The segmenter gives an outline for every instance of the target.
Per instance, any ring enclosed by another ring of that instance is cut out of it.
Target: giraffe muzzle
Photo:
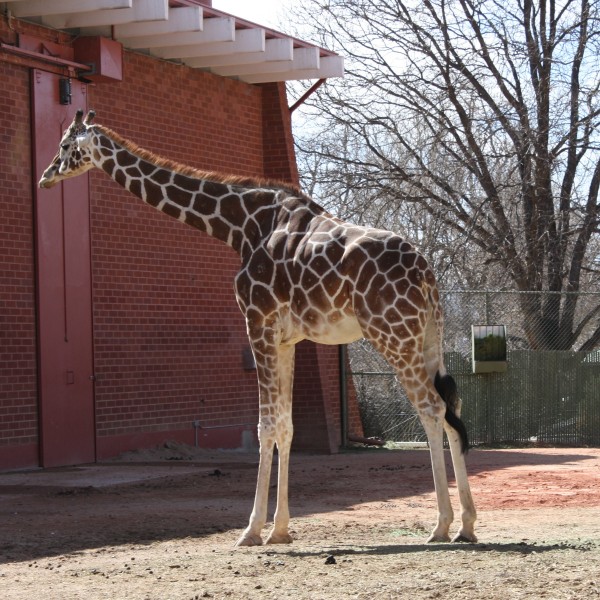
[[[51,179],[44,176],[42,176],[38,183],[38,187],[42,189],[48,189],[54,186],[57,182]]]

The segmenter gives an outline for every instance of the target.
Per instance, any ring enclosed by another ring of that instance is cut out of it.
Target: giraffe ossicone
[[[250,521],[236,545],[262,545],[261,533],[266,523],[269,482],[274,446],[278,447],[278,491],[273,527],[266,543],[289,543],[288,470],[292,431],[292,392],[295,344],[304,339],[327,344],[342,344],[366,337],[394,368],[424,426],[429,443],[439,515],[429,541],[450,541],[449,530],[453,517],[444,459],[443,432],[448,436],[461,507],[461,527],[453,540],[475,542],[476,513],[468,482],[464,454],[468,446],[466,430],[460,418],[460,402],[453,379],[445,372],[442,350],[443,321],[435,278],[426,260],[408,242],[391,232],[356,226],[334,217],[292,185],[205,172],[161,158],[93,121],[95,113],[79,111],[60,142],[59,151],[41,177],[39,186],[44,189],[96,167],[104,171],[115,181],[153,207],[228,244],[240,254],[241,268],[235,279],[236,298],[247,323],[247,331],[257,367],[259,395],[259,424],[260,457],[256,493]]]

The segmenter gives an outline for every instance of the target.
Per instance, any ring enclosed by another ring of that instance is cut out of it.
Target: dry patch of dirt
[[[173,446],[147,454],[133,454],[116,463],[73,468],[0,475],[0,598],[97,599],[191,600],[196,598],[267,599],[370,599],[375,598],[502,600],[517,598],[560,600],[600,598],[600,449],[472,450],[467,459],[477,509],[479,544],[425,544],[437,513],[427,450],[362,450],[331,456],[295,455],[292,460],[290,498],[294,541],[292,545],[234,549],[233,544],[246,524],[252,504],[257,464],[257,454],[200,451]],[[457,493],[453,488],[453,503],[458,513]]]

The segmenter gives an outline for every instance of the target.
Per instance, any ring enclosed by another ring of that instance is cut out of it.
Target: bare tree
[[[321,131],[318,136],[297,134],[296,147],[302,186],[308,194],[318,199],[323,206],[341,218],[358,224],[396,231],[417,245],[421,253],[434,265],[439,283],[446,289],[480,289],[492,286],[506,287],[505,274],[495,265],[490,265],[485,269],[481,269],[481,265],[486,259],[482,251],[444,223],[443,211],[433,214],[418,202],[400,202],[398,192],[380,184],[376,172],[384,168],[376,156],[369,156],[361,138],[344,126],[338,131],[329,133]],[[373,174],[365,175],[364,170],[366,163],[373,164]]]
[[[600,288],[598,243],[600,168],[600,60],[600,17],[598,0],[382,0],[308,0],[298,18],[312,26],[326,44],[347,56],[347,75],[342,83],[325,85],[312,103],[325,118],[329,139],[348,139],[348,143],[312,148],[335,177],[324,186],[351,185],[369,207],[378,202],[430,218],[421,225],[451,232],[446,242],[467,247],[515,290],[556,292],[542,296],[524,293],[520,306],[527,324],[527,335],[531,348],[594,348],[600,345],[600,304],[580,312],[577,294],[560,294]]]

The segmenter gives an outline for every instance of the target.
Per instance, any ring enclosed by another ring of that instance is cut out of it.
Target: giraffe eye
[[[65,151],[69,149],[69,145],[67,144],[62,144],[61,147]]]

